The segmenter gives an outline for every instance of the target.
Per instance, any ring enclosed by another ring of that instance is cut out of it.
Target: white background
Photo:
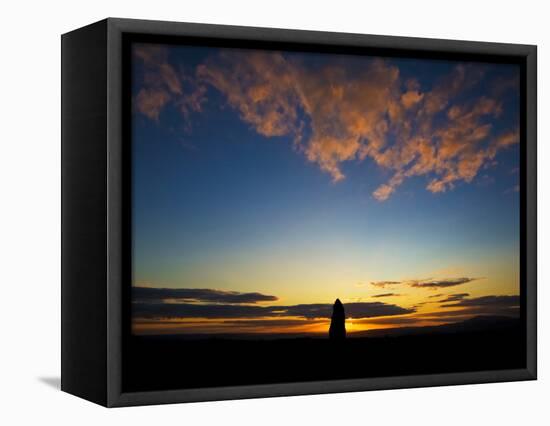
[[[0,78],[0,251],[0,328],[0,423],[7,425],[45,423],[90,425],[155,424],[194,424],[286,425],[307,424],[340,426],[349,425],[411,424],[438,425],[489,424],[493,425],[550,424],[550,379],[547,361],[549,348],[547,284],[550,278],[548,259],[550,239],[548,219],[550,207],[547,191],[550,175],[547,121],[550,114],[548,83],[550,68],[548,53],[550,27],[544,1],[418,1],[333,1],[329,2],[212,0],[180,1],[149,0],[145,1],[4,1],[0,5],[1,26]],[[389,391],[116,409],[108,410],[59,391],[60,327],[60,34],[109,16],[256,26],[537,44],[539,52],[539,381],[528,382]]]

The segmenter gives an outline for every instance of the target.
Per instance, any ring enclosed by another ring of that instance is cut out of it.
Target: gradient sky
[[[347,308],[348,332],[373,328],[447,323],[481,314],[518,315],[519,297],[519,68],[514,65],[368,57],[359,56],[136,44],[133,48],[133,321],[135,333],[298,332],[326,332],[332,302],[339,297]]]

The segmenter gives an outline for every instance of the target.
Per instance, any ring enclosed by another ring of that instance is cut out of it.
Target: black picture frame
[[[62,35],[62,349],[62,390],[108,407],[341,392],[525,380],[536,380],[537,236],[537,46],[524,45],[288,30],[110,18]],[[129,326],[129,267],[131,260],[130,170],[128,132],[130,91],[125,73],[129,41],[153,39],[165,43],[186,40],[205,45],[251,47],[273,49],[342,52],[404,57],[479,60],[520,63],[521,69],[521,139],[520,152],[521,250],[520,254],[521,320],[525,330],[526,365],[523,369],[377,378],[143,392],[125,392],[122,386],[124,370],[124,344]]]

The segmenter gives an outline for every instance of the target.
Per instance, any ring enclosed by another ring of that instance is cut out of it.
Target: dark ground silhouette
[[[183,335],[131,337],[125,349],[123,384],[124,392],[138,391],[272,383],[427,374],[520,368],[525,367],[525,337],[519,320],[500,317],[480,317],[460,323],[443,326],[387,330],[375,330],[358,334],[348,334],[348,338],[336,341],[323,337],[288,337],[275,338],[271,336],[231,335],[212,337]]]

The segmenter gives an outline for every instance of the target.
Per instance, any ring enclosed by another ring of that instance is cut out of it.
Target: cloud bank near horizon
[[[333,305],[325,303],[268,306],[258,305],[258,302],[274,301],[278,299],[274,296],[269,296],[258,293],[244,293],[206,289],[160,289],[148,287],[132,287],[132,316],[143,318],[225,318],[229,319],[234,318],[298,317],[306,319],[331,318]],[[351,318],[366,318],[382,316],[401,315],[415,312],[415,310],[381,302],[356,302],[346,304],[346,317]]]
[[[238,304],[255,304],[261,302],[271,302],[279,300],[276,296],[266,295],[256,292],[246,293],[234,291],[227,291],[212,289],[162,288],[133,286],[132,289],[132,300],[135,302],[148,303],[159,303],[169,300],[174,302],[189,303],[215,303]]]
[[[400,285],[406,285],[417,288],[423,288],[434,289],[458,286],[459,285],[465,284],[482,279],[478,277],[458,277],[460,278],[424,279],[411,279],[399,281],[374,281],[370,283],[373,286],[381,288],[392,287]],[[439,294],[430,296],[431,297],[438,297],[443,295]]]
[[[249,303],[243,304],[240,299],[234,303],[213,303],[200,298],[196,294],[216,295],[220,290],[202,289],[190,289],[194,302],[182,302],[183,298],[173,298],[174,295],[188,297],[187,289],[167,289],[156,289],[138,286],[133,293],[132,320],[135,332],[139,334],[190,333],[295,333],[324,332],[330,321],[333,304],[319,303],[275,306],[258,305],[254,298],[246,298]],[[519,318],[520,297],[516,295],[491,295],[471,298],[468,293],[456,293],[447,295],[435,295],[427,296],[428,303],[435,303],[439,305],[439,310],[423,311],[414,306],[409,308],[378,302],[361,302],[344,304],[349,332],[360,331],[365,327],[376,328],[413,326],[418,327],[459,322],[478,316]],[[221,292],[223,294],[261,294],[255,293]],[[431,302],[432,296],[445,297]],[[159,290],[158,294],[144,290]]]

